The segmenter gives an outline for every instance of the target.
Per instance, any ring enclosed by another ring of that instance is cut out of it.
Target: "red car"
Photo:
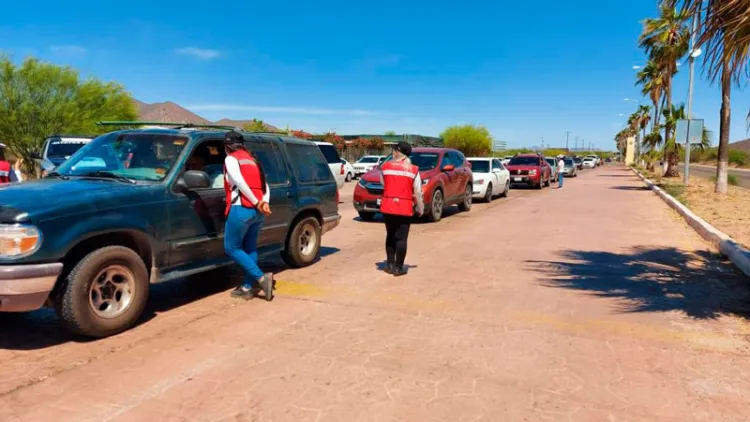
[[[470,210],[472,203],[472,188],[473,178],[470,166],[462,153],[454,149],[442,148],[430,148],[414,147],[410,156],[411,163],[419,167],[425,205],[425,215],[428,220],[435,222],[441,219],[444,207],[457,204],[462,212]],[[362,220],[368,221],[373,219],[380,208],[380,201],[383,192],[380,167],[377,167],[362,176],[354,191],[353,200],[354,207],[358,212]]]
[[[510,173],[510,179],[511,185],[526,185],[541,189],[545,186],[549,186],[551,179],[551,168],[542,155],[538,154],[516,154],[509,162],[506,166]]]

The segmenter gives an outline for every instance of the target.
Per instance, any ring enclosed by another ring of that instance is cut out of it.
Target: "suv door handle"
[[[295,195],[290,191],[288,189],[286,192],[286,196],[291,198],[292,197]]]

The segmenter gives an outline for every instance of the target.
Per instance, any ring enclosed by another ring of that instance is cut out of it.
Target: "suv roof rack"
[[[222,125],[204,124],[182,123],[165,122],[143,121],[100,121],[95,124],[101,126],[174,126],[175,129],[190,128],[205,128],[231,130],[237,130],[237,128],[233,126]]]

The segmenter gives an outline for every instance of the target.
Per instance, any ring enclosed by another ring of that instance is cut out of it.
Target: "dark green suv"
[[[176,279],[231,264],[223,249],[225,200],[223,185],[224,132],[220,130],[172,129],[142,129],[112,132],[98,137],[82,148],[43,180],[0,186],[0,312],[29,311],[46,305],[55,307],[62,324],[72,332],[94,337],[108,336],[128,329],[139,319],[147,300],[150,283]],[[280,253],[289,266],[300,267],[313,263],[319,255],[321,236],[339,224],[337,185],[326,160],[313,142],[275,135],[244,133],[246,145],[261,161],[271,193],[272,214],[267,217],[259,238],[260,256]]]

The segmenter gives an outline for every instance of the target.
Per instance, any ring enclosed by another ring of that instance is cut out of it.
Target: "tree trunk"
[[[715,188],[715,192],[721,194],[726,194],[728,189],[727,187],[728,177],[728,164],[730,127],[731,107],[731,71],[728,60],[725,60],[723,65],[721,81],[722,87],[722,102],[720,114],[720,130],[718,151],[717,178]]]
[[[669,137],[672,132],[671,124],[669,119],[665,119],[664,153],[664,157],[667,162],[667,169],[663,176],[668,177],[679,177],[679,172],[677,168],[677,164],[678,158],[674,151],[669,150],[667,146],[669,142]],[[666,103],[665,110],[671,110],[672,98],[671,99],[672,91],[672,76],[665,78],[665,95]]]

